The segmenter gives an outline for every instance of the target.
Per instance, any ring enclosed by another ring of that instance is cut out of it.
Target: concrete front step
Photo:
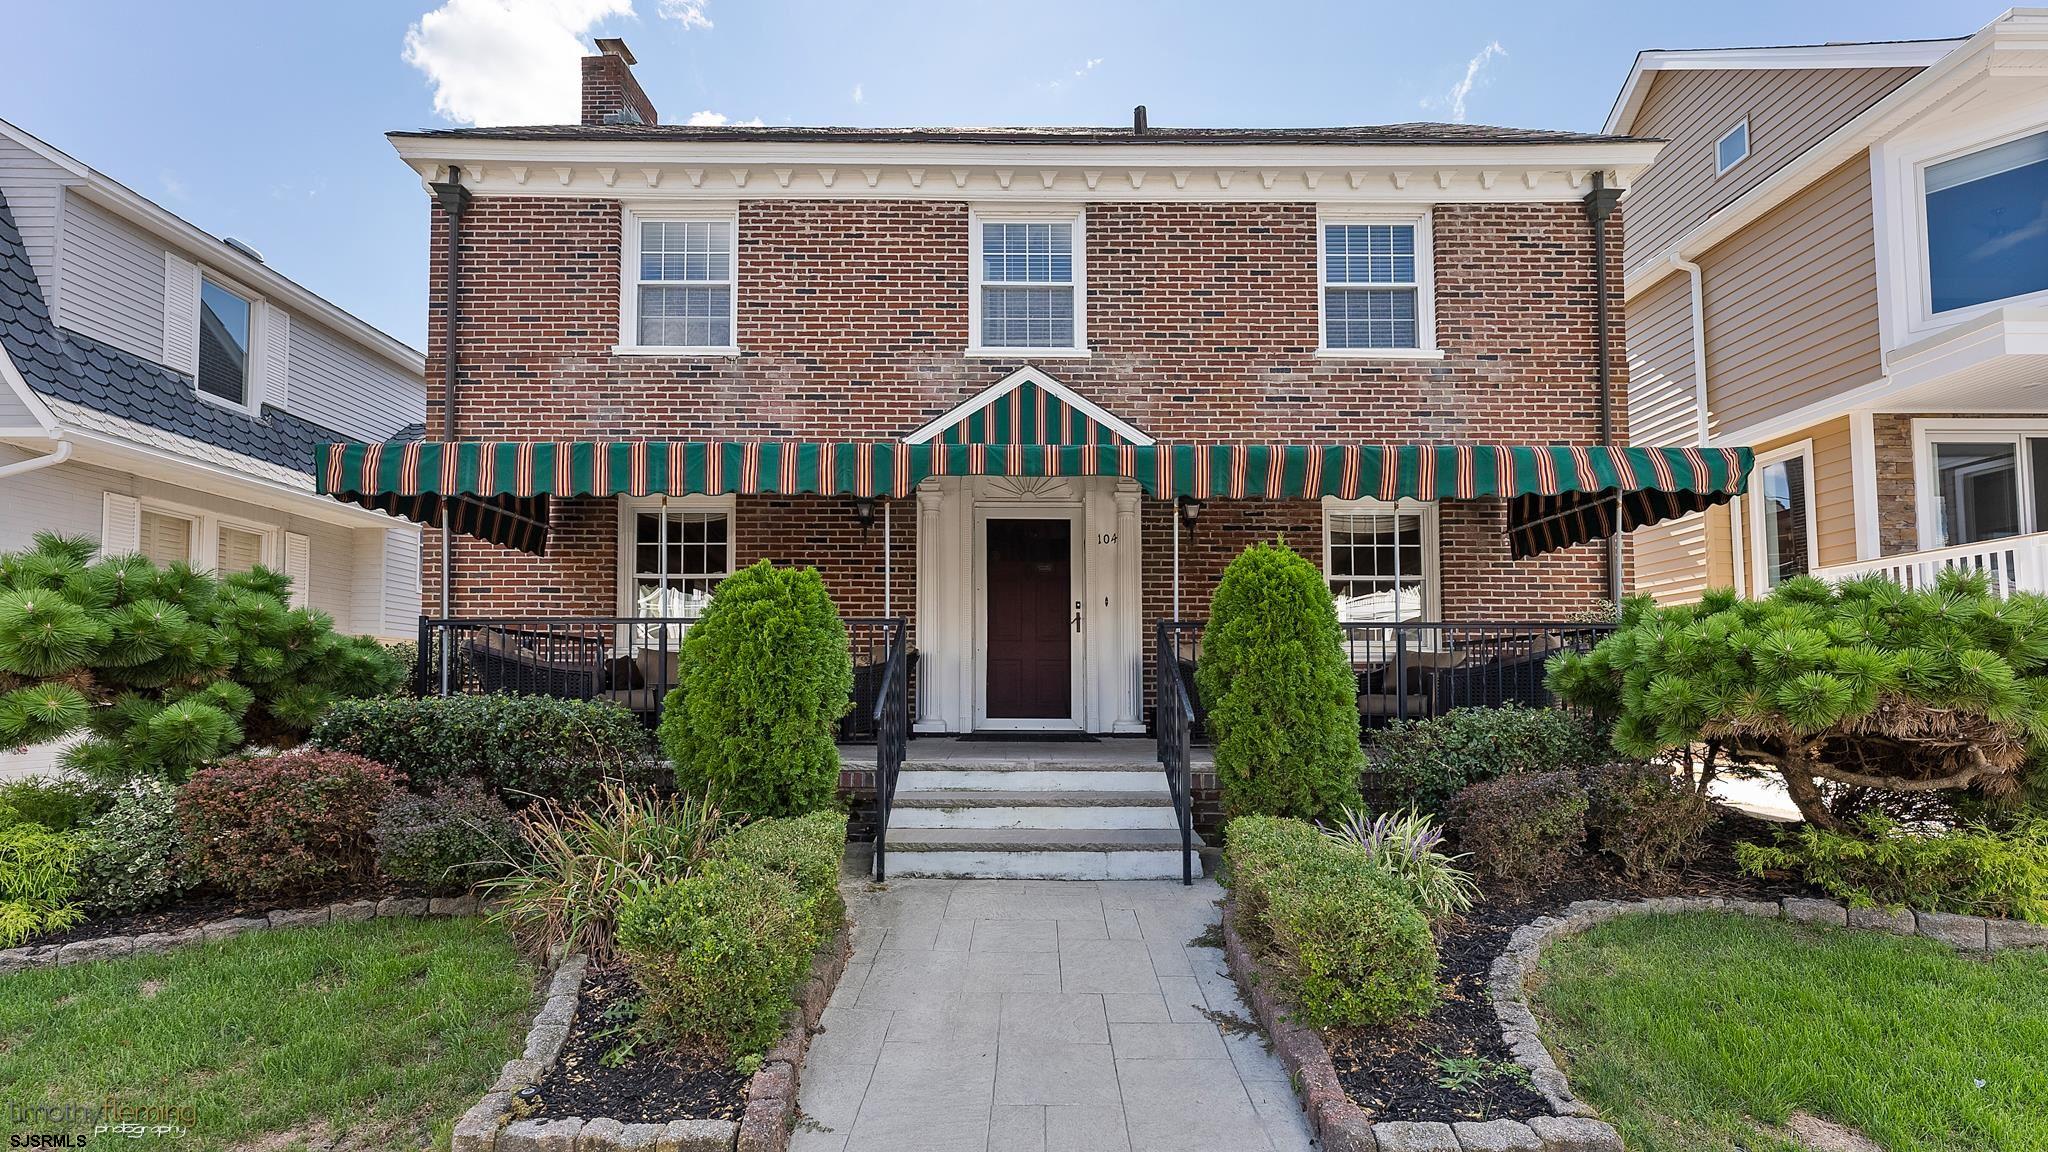
[[[1169,794],[1163,787],[1154,791],[1126,792],[1065,790],[1038,792],[996,791],[899,791],[891,815],[891,828],[999,829],[1006,828],[1082,829],[1171,828],[1178,827]]]
[[[1165,792],[1166,782],[1161,766],[1124,765],[1039,767],[1028,761],[1016,762],[982,762],[906,763],[897,780],[897,793],[943,791],[1022,792]]]
[[[953,828],[933,829],[894,827],[888,835],[889,875],[907,877],[1032,878],[1043,879],[1178,879],[1182,868],[1179,831],[1173,828]]]

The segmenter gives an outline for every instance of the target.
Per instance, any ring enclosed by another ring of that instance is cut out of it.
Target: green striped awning
[[[1088,412],[1028,378],[937,432],[931,439],[944,444],[1023,445],[1087,445],[1108,446],[1131,442],[1111,427],[1093,418]]]
[[[1515,555],[1532,555],[1723,502],[1742,491],[1753,461],[1748,448],[1359,444],[904,443],[896,441],[413,442],[320,444],[314,461],[321,493],[438,525],[441,497],[462,497],[485,505],[468,514],[453,500],[456,531],[465,531],[465,515],[480,521],[475,535],[527,551],[545,550],[545,528],[534,541],[531,522],[547,523],[545,498],[661,494],[811,494],[902,498],[931,476],[1111,476],[1135,479],[1153,498],[1239,499],[1357,498],[1447,500],[1506,497]],[[483,524],[489,512],[504,513],[503,523]]]

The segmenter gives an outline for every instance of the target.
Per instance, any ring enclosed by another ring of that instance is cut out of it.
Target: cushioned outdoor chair
[[[605,653],[602,641],[596,638],[490,629],[465,642],[464,656],[482,691],[542,695],[565,699],[588,700],[599,695],[605,676]]]

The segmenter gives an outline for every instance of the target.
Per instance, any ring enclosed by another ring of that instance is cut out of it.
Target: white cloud
[[[424,14],[406,33],[403,60],[423,72],[434,86],[434,111],[452,122],[479,125],[572,123],[578,118],[580,74],[576,62],[587,51],[583,38],[603,18],[632,15],[632,0],[446,0],[439,8]],[[664,15],[676,0],[663,0]]]
[[[657,11],[661,17],[677,21],[686,29],[695,28],[710,29],[713,25],[704,12],[710,0],[659,0]]]
[[[864,85],[861,83],[856,83],[852,90],[851,97],[853,102],[857,105],[864,104]]]
[[[733,121],[728,115],[710,110],[702,110],[691,114],[686,121],[687,125],[698,126],[762,127],[765,123],[759,118],[743,121]]]
[[[1468,62],[1464,76],[1455,84],[1442,99],[1426,98],[1420,102],[1424,109],[1448,108],[1450,122],[1463,124],[1467,119],[1466,99],[1482,78],[1483,69],[1496,57],[1507,57],[1507,52],[1497,40],[1490,42]]]
[[[1103,63],[1104,58],[1086,58],[1080,66],[1074,69],[1071,74],[1073,81],[1085,78]],[[1053,91],[1058,91],[1071,82],[1065,77],[1041,83],[1040,87]]]

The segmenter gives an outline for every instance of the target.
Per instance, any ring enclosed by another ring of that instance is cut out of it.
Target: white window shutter
[[[163,362],[166,366],[196,377],[198,361],[201,274],[198,265],[168,250],[165,255]]]
[[[306,607],[310,601],[310,541],[306,535],[288,532],[284,536],[284,556],[283,573],[292,579],[290,601],[293,608]]]
[[[258,402],[283,407],[288,399],[288,374],[290,339],[290,318],[287,311],[266,303],[262,308],[264,323],[262,338],[260,388],[255,398]]]
[[[103,519],[100,554],[105,557],[133,554],[140,550],[140,538],[141,502],[134,497],[107,491],[103,496]]]

